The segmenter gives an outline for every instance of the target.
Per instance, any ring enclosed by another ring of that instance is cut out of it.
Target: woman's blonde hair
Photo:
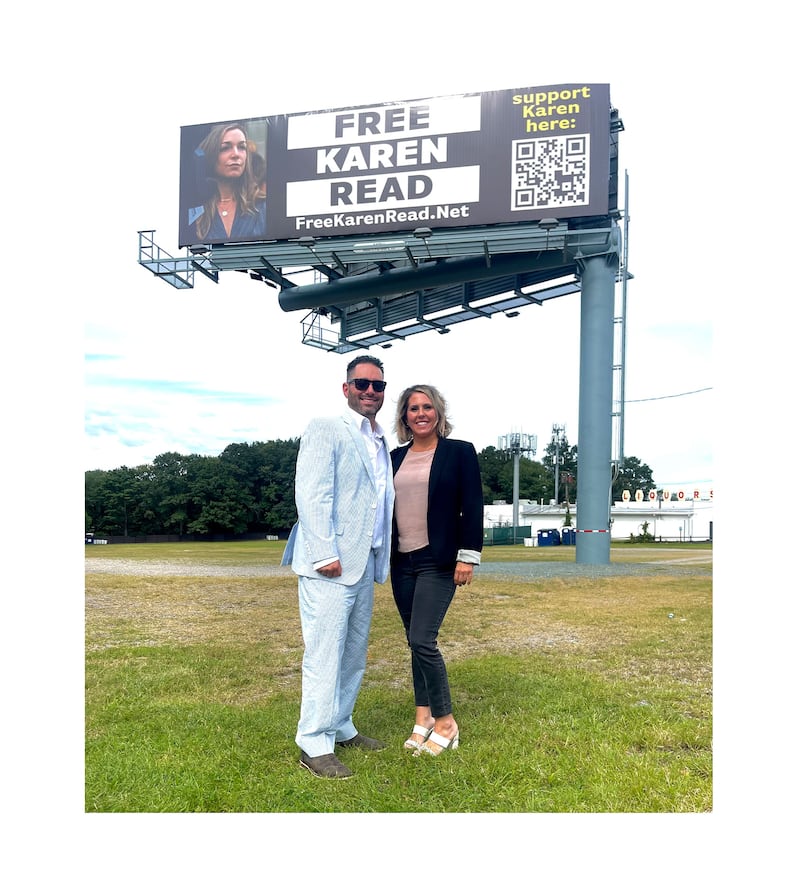
[[[401,443],[407,443],[413,439],[413,434],[408,426],[406,418],[407,408],[411,395],[418,392],[424,394],[431,400],[437,415],[437,434],[441,437],[446,437],[452,432],[452,424],[447,417],[447,407],[445,399],[435,387],[425,384],[416,384],[403,390],[397,403],[394,429]]]

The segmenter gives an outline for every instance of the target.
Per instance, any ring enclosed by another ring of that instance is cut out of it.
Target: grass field
[[[483,553],[484,563],[540,563],[542,578],[478,572],[472,586],[459,590],[440,633],[463,742],[456,752],[416,759],[400,748],[414,721],[408,654],[388,584],[378,587],[367,671],[354,718],[360,730],[389,743],[383,752],[343,751],[341,757],[356,773],[349,781],[322,781],[299,767],[294,735],[298,715],[302,650],[294,575],[278,567],[283,543],[260,541],[235,543],[188,543],[88,546],[88,559],[119,560],[119,568],[86,574],[86,812],[704,812],[712,809],[712,597],[710,544],[614,545],[608,575],[583,576],[574,564],[564,574],[543,574],[548,563],[574,563],[575,548],[489,547]],[[614,575],[615,564],[641,564],[642,574]]]

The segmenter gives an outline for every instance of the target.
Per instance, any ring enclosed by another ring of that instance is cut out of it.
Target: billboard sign
[[[460,227],[608,214],[610,163],[610,97],[608,84],[566,84],[432,98],[182,127],[179,245],[404,232],[420,227]]]

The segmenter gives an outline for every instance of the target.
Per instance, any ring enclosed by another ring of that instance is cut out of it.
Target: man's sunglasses
[[[358,391],[366,391],[371,384],[374,390],[379,393],[385,392],[386,382],[382,380],[372,380],[361,378],[355,378],[357,379],[348,380],[348,384],[353,384]]]

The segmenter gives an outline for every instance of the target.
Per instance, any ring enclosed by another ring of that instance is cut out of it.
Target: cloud
[[[87,387],[107,387],[126,392],[159,395],[167,395],[173,398],[184,396],[203,398],[222,404],[269,404],[274,400],[267,396],[208,387],[193,383],[159,379],[143,379],[97,374],[87,376]]]

